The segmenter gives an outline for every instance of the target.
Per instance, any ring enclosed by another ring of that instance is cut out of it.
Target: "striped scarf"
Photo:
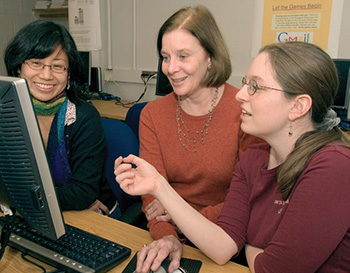
[[[59,94],[54,98],[49,101],[45,102],[39,100],[33,97],[32,98],[33,105],[35,110],[36,114],[42,116],[52,116],[56,114],[58,110],[66,99],[66,95],[65,90]]]

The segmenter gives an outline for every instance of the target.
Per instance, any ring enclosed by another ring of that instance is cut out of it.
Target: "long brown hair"
[[[294,97],[303,94],[308,94],[312,100],[311,114],[313,123],[315,130],[304,134],[297,141],[293,150],[279,169],[277,178],[278,182],[278,186],[283,198],[287,199],[305,166],[312,155],[323,147],[331,143],[338,143],[345,146],[350,147],[350,143],[348,139],[342,131],[337,126],[326,129],[324,125],[327,121],[327,116],[338,89],[338,79],[336,66],[328,54],[316,45],[300,42],[287,42],[268,45],[259,50],[268,54],[270,62],[275,72],[276,80],[280,83],[287,97]]]

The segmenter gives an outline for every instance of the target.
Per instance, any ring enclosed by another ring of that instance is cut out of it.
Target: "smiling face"
[[[23,63],[21,67],[20,76],[27,80],[31,95],[37,99],[41,101],[48,101],[54,98],[59,94],[66,88],[68,80],[68,72],[59,73],[53,72],[49,66],[45,66],[43,69],[39,70],[32,69],[27,63]],[[68,68],[69,61],[67,56],[65,52],[61,50],[61,47],[57,47],[55,51],[49,56],[43,59],[31,59],[26,61],[37,61],[43,64],[48,65],[61,65]]]
[[[170,82],[173,86],[174,92],[178,95],[186,97],[198,93],[204,87],[202,83],[205,76],[206,76],[208,67],[210,63],[210,58],[197,39],[186,31],[181,29],[179,30],[174,30],[165,34],[164,35],[162,41],[162,48],[161,53],[163,57],[162,68],[163,73],[168,77]]]
[[[265,89],[257,90],[253,96],[249,95],[247,90],[248,86],[244,85],[241,90],[237,93],[236,98],[241,103],[242,111],[241,118],[242,122],[241,127],[244,132],[257,136],[267,141],[273,137],[287,136],[290,123],[288,116],[293,104],[292,100],[288,100],[284,92],[278,91],[271,89]],[[247,82],[254,79],[259,86],[266,86],[278,89],[282,89],[281,85],[275,80],[273,70],[270,63],[268,54],[264,53],[260,53],[253,61],[247,73]]]

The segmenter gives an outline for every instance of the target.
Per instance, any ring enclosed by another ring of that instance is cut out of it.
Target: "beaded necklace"
[[[182,101],[181,96],[178,97],[178,101],[176,113],[176,118],[178,130],[178,134],[179,140],[183,147],[187,150],[193,152],[197,152],[197,144],[198,142],[204,145],[205,138],[208,134],[210,122],[211,122],[214,108],[215,108],[218,97],[218,89],[216,87],[214,96],[212,100],[210,109],[208,112],[208,117],[205,123],[203,128],[201,130],[197,130],[193,132],[187,127],[182,117],[181,110],[181,105]],[[196,140],[198,136],[199,140]]]

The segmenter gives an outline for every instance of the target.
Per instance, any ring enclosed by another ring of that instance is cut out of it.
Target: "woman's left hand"
[[[154,199],[152,202],[145,207],[145,214],[148,221],[150,221],[154,219],[155,217],[157,221],[171,222],[171,218],[170,216],[161,204],[157,199]]]

